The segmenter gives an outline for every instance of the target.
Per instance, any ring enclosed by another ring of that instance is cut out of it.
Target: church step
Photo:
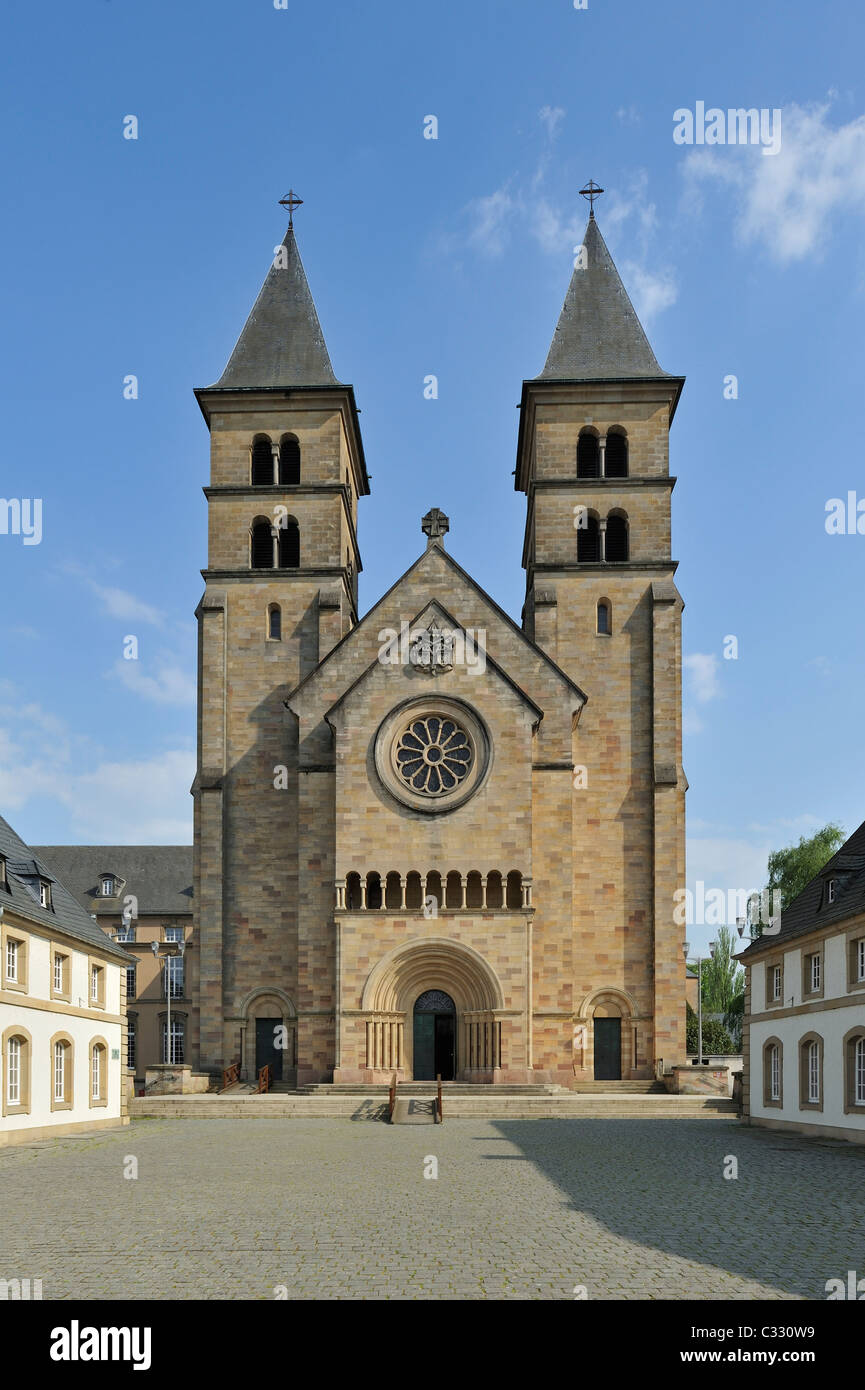
[[[736,1106],[728,1099],[699,1096],[655,1095],[641,1096],[563,1093],[559,1095],[503,1095],[476,1087],[473,1095],[443,1097],[443,1121],[465,1118],[487,1119],[552,1118],[715,1118],[736,1119]],[[130,1117],[197,1118],[330,1118],[388,1120],[387,1097],[347,1095],[313,1096],[294,1094],[250,1095],[233,1099],[212,1094],[137,1098],[129,1102]],[[407,1106],[412,1097],[401,1098]]]

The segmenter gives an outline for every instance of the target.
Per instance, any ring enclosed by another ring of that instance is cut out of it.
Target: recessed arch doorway
[[[456,1008],[451,996],[439,989],[430,989],[419,995],[414,1004],[413,1019],[413,1076],[415,1080],[433,1080],[440,1076],[443,1081],[453,1081],[455,1076]]]

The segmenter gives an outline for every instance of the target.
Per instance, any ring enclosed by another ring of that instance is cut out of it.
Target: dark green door
[[[621,1080],[621,1018],[595,1018],[594,1023],[594,1079],[599,1080]]]
[[[455,1006],[450,996],[439,990],[429,990],[420,996],[415,1003],[413,1019],[413,1080],[434,1080],[439,1074],[444,1082],[453,1080],[455,1073]]]
[[[269,1019],[259,1017],[256,1021],[256,1079],[261,1068],[266,1065],[270,1065],[272,1080],[282,1080],[283,1050],[276,1048],[277,1034],[283,1023],[281,1018]]]

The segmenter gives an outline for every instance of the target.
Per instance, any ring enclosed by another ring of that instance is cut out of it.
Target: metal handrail
[[[390,1122],[392,1122],[396,1102],[397,1084],[397,1075],[395,1071],[392,1076],[392,1080],[389,1089],[389,1110],[388,1117]]]
[[[257,1089],[258,1093],[268,1092],[271,1087],[272,1082],[270,1065],[268,1064],[259,1069],[258,1076],[258,1084]]]
[[[435,1118],[435,1122],[439,1124],[443,1122],[442,1095],[442,1084],[441,1075],[437,1073],[437,1092]]]

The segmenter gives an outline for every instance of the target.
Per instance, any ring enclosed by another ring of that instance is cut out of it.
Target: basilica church
[[[684,380],[660,369],[592,213],[543,369],[522,383],[514,486],[526,496],[524,609],[517,624],[449,552],[447,516],[420,497],[417,560],[364,615],[357,609],[362,530],[376,525],[354,390],[336,379],[291,224],[221,378],[195,393],[211,438],[208,554],[198,618],[198,760],[194,796],[194,933],[198,950],[198,1000],[186,1060],[212,1074],[238,1061],[248,1078],[265,1065],[286,1084],[434,1079],[484,1084],[558,1084],[650,1078],[685,1058],[685,966],[674,895],[685,882],[685,789],[681,755],[681,599],[673,578],[668,435]]]

